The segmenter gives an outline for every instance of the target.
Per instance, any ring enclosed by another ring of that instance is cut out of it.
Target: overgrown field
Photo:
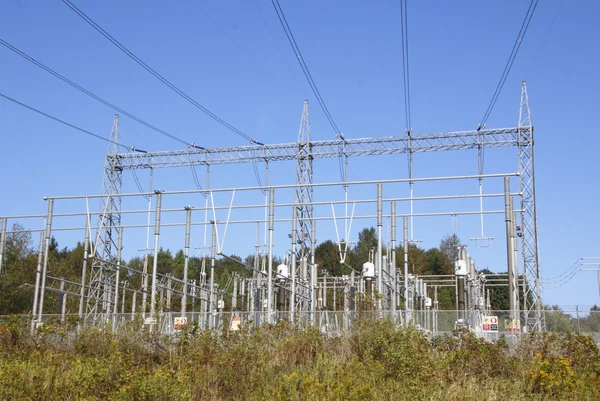
[[[142,326],[134,323],[117,333],[97,328],[86,328],[76,335],[72,325],[44,325],[36,335],[29,335],[29,325],[16,319],[0,324],[0,400],[327,400],[518,400],[523,399],[600,400],[600,354],[597,346],[588,337],[575,334],[541,334],[527,336],[517,347],[509,347],[505,342],[487,343],[465,333],[455,336],[428,340],[412,329],[397,329],[391,322],[365,320],[358,323],[350,336],[329,339],[314,329],[298,329],[286,324],[223,333],[197,332],[192,328],[175,337],[163,337],[143,331]]]

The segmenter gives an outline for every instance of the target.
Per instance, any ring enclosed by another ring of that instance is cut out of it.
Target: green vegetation
[[[38,250],[30,233],[23,231],[21,224],[15,223],[7,236],[4,266],[0,281],[0,315],[29,313],[31,312]],[[347,264],[361,271],[363,262],[368,261],[370,250],[378,245],[375,228],[365,228],[359,234],[357,243],[347,249],[346,265],[340,264],[340,257],[337,244],[328,239],[317,246],[315,256],[320,275],[340,276],[350,274],[351,269]],[[409,274],[453,274],[454,270],[453,258],[459,239],[455,236],[448,236],[442,240],[439,247],[425,250],[413,245],[409,245]],[[78,243],[74,248],[61,247],[53,237],[49,249],[48,274],[54,277],[66,279],[77,283],[81,282],[81,276],[84,248],[82,243]],[[231,259],[217,258],[215,268],[215,282],[224,289],[233,274],[243,277],[251,277],[251,271],[235,260],[250,266],[255,266],[255,255],[250,255],[244,258],[232,254]],[[183,278],[184,255],[182,250],[174,252],[161,248],[158,253],[158,274],[170,274],[179,279]],[[130,289],[142,289],[142,277],[138,272],[143,270],[144,257],[135,257],[127,261],[122,261],[122,265],[130,268],[122,279],[127,280]],[[441,309],[455,309],[454,288],[440,288],[438,295]],[[59,313],[59,297],[57,293],[47,292],[44,301],[44,312],[49,313]],[[202,258],[190,256],[188,278],[200,280]],[[79,300],[74,297],[67,297],[67,313],[77,313]],[[130,312],[132,308],[131,296],[126,298],[125,312]],[[337,297],[336,310],[343,309],[343,297]],[[327,305],[333,308],[333,295],[330,291]],[[230,310],[230,297],[225,297],[225,310]],[[172,305],[180,305],[180,299],[176,294],[172,301]],[[397,257],[397,267],[402,269],[403,257]],[[206,258],[206,272],[210,275],[210,260]],[[151,254],[148,259],[149,272],[153,262]],[[400,256],[405,251],[400,246],[396,250]],[[275,258],[274,265],[280,263],[281,259]],[[263,262],[262,258],[256,263],[260,267]],[[189,311],[194,310],[190,300]],[[494,306],[495,297],[491,301]]]
[[[135,322],[116,333],[96,327],[85,328],[77,334],[74,322],[63,325],[45,324],[36,335],[29,335],[29,322],[15,318],[0,324],[0,399],[23,400],[371,400],[508,400],[525,399],[600,400],[600,351],[589,337],[573,334],[537,334],[526,337],[514,349],[501,340],[495,343],[486,342],[468,333],[428,340],[414,329],[398,329],[389,321],[362,320],[356,323],[350,335],[329,339],[313,328],[297,329],[286,323],[231,332],[199,332],[191,326],[177,336],[165,337],[142,330],[139,322]]]

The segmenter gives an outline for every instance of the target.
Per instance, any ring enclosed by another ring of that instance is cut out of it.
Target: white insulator
[[[371,262],[367,262],[363,264],[363,268],[362,273],[364,278],[374,278],[375,276],[375,265]]]
[[[466,276],[468,273],[468,267],[466,262],[462,260],[458,260],[455,264],[455,275],[458,276]]]
[[[285,264],[279,264],[277,268],[277,273],[278,277],[286,279],[289,277],[289,269],[287,265]]]

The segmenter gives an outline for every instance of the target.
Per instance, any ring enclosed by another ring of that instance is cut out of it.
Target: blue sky
[[[309,89],[268,0],[194,1],[78,1],[73,2],[138,56],[203,105],[246,134],[265,143],[292,142],[297,138],[303,99],[310,101],[313,139],[329,139],[335,135]],[[547,281],[567,270],[578,257],[598,255],[596,230],[599,224],[596,154],[599,139],[588,123],[597,111],[600,82],[596,75],[600,65],[597,45],[600,4],[593,1],[565,2],[551,0],[540,2],[510,75],[488,123],[488,127],[509,127],[517,125],[521,80],[527,80],[536,139],[536,168],[541,268]],[[309,68],[340,129],[349,138],[404,134],[404,122],[399,1],[370,2],[281,0],[281,4]],[[409,29],[412,126],[415,133],[475,129],[491,98],[529,3],[525,1],[483,2],[409,1]],[[101,36],[60,1],[5,1],[0,5],[0,37],[89,90],[141,118],[181,138],[208,147],[246,144],[245,140],[222,127],[161,84]],[[3,179],[0,215],[45,213],[43,196],[99,194],[107,144],[82,134],[0,99],[0,167]],[[114,112],[63,83],[8,50],[0,46],[0,92],[105,137],[109,136]],[[480,266],[501,272],[505,267],[503,217],[486,217],[486,234],[496,238],[487,249],[468,240],[479,235],[478,217],[459,218],[459,234]],[[415,177],[477,173],[477,153],[463,151],[456,154],[416,154]],[[599,303],[596,274],[582,271],[561,288],[545,287],[545,303],[568,305]],[[405,156],[351,159],[350,180],[407,177]],[[146,150],[180,149],[182,145],[121,116],[121,142]],[[451,218],[415,219],[415,235],[427,249],[452,230]],[[213,187],[232,187],[256,184],[250,166],[225,166],[213,168]],[[189,168],[156,171],[156,187],[168,190],[195,188]],[[516,151],[486,151],[485,173],[509,173],[517,169]],[[244,255],[253,251],[254,227],[230,228],[225,248]],[[437,186],[415,185],[415,195],[477,193],[476,181]],[[415,211],[478,210],[477,202],[415,204]],[[315,180],[329,182],[340,179],[336,160],[315,162]],[[293,182],[294,164],[284,164],[271,167],[270,182],[281,184]],[[125,255],[133,256],[145,243],[145,230],[133,231],[125,241]],[[160,243],[173,249],[183,247],[183,233],[174,229]],[[203,197],[169,200],[171,206],[204,205]],[[322,223],[317,239],[336,238],[333,223]],[[284,254],[288,227],[278,228],[277,254]],[[319,200],[344,198],[340,188],[316,194]],[[62,245],[70,245],[84,235],[56,234]],[[501,192],[501,180],[484,183],[485,192]],[[125,173],[124,192],[137,191],[131,174]],[[407,196],[406,185],[387,189],[389,196]],[[85,210],[84,203],[57,205],[58,210]],[[203,244],[203,230],[197,227],[192,236],[194,245]],[[236,202],[261,202],[261,196],[237,196]],[[485,202],[486,209],[502,209],[501,200]],[[350,199],[364,198],[366,191],[350,189]],[[41,228],[41,220],[22,221],[28,228]],[[367,221],[353,224],[353,240],[360,226],[375,224]],[[214,199],[222,204],[230,202],[226,195]],[[126,206],[145,208],[143,200]],[[139,173],[141,182],[147,183],[147,172]],[[404,203],[398,213],[408,210]]]

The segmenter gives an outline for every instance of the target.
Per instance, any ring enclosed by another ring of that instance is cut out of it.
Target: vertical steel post
[[[66,312],[66,308],[67,294],[66,294],[64,289],[65,283],[64,278],[60,278],[59,294],[60,300],[60,313],[61,317],[60,319],[63,324],[65,321]]]
[[[209,321],[210,327],[213,328],[216,321],[214,314],[216,310],[216,301],[214,291],[215,268],[216,258],[217,231],[217,221],[213,220],[212,225],[212,230],[211,253],[211,273],[210,277],[209,298],[209,312],[211,317]]]
[[[160,225],[161,211],[162,195],[161,191],[158,190],[154,192],[157,194],[156,201],[155,231],[154,252],[152,273],[150,309],[150,314],[152,319],[156,318],[155,317],[156,307],[156,296],[157,280],[158,258],[159,247]]]
[[[125,311],[126,293],[125,288],[127,287],[125,286],[126,282],[123,282],[122,300],[121,305],[121,314],[124,315]]]
[[[517,228],[517,215],[514,209],[512,196],[511,199],[512,223],[513,256],[513,272],[514,294],[513,292],[515,307],[515,319],[520,319],[520,301],[519,284],[518,261],[518,251]]]
[[[118,312],[119,288],[120,280],[121,261],[122,251],[122,247],[123,249],[122,243],[123,229],[119,229],[118,232],[117,258],[115,282],[114,298],[113,313],[113,329],[116,321],[116,315]]]
[[[316,235],[316,220],[313,220],[311,227],[311,245],[310,254],[311,276],[311,308],[310,306],[311,314],[311,321],[314,326],[315,320],[316,302],[317,276],[317,266],[315,263],[315,259]]]
[[[291,273],[291,292],[289,308],[290,315],[290,319],[293,323],[294,317],[295,304],[296,290],[296,284],[295,280],[297,260],[296,255],[297,231],[296,227],[297,221],[297,207],[293,207],[292,220],[292,238]],[[305,254],[306,250],[303,250],[303,254]]]
[[[40,233],[40,240],[38,250],[38,257],[36,271],[36,277],[33,303],[32,314],[33,318],[32,323],[35,322],[36,315],[38,308],[38,304],[39,290],[41,275],[41,270],[43,253],[44,241],[44,232],[43,229]],[[36,327],[32,324],[32,330]]]
[[[187,311],[188,280],[189,253],[190,243],[190,238],[191,216],[192,209],[189,205],[185,207],[186,213],[185,242],[184,251],[184,260],[183,283],[183,294],[181,300],[181,315],[185,315]]]
[[[377,263],[376,261],[378,275],[377,278],[377,287],[378,297],[377,306],[378,312],[382,310],[383,281],[383,275],[382,246],[382,227],[383,223],[382,212],[382,184],[381,182],[377,184],[377,236],[378,234],[377,242]]]
[[[438,285],[434,286],[434,320],[433,327],[434,335],[437,335],[438,329]]]
[[[87,272],[87,266],[89,254],[90,236],[90,222],[88,216],[86,216],[86,223],[84,245],[84,250],[82,266],[80,297],[78,312],[79,319],[84,319],[84,308],[86,288]]]
[[[513,243],[512,232],[513,234],[512,225],[512,218],[513,214],[511,208],[510,181],[510,177],[504,177],[504,189],[505,211],[506,238],[507,248],[507,259],[509,300],[510,316],[511,320],[515,320],[515,299],[514,294],[515,290],[514,269],[513,265],[514,259]]]
[[[397,301],[397,297],[396,295],[398,290],[397,286],[396,267],[396,201],[391,201],[391,256],[390,267],[391,292],[391,303],[392,319],[396,320]]]
[[[139,293],[136,291],[134,291],[132,298],[132,305],[131,316],[131,320],[133,320],[135,316],[136,310],[137,294]]]
[[[405,304],[404,308],[405,314],[405,321],[407,326],[411,320],[411,317],[409,313],[409,302],[408,279],[408,217],[404,215],[403,220],[403,243],[404,261],[403,265],[404,269],[404,300]]]
[[[41,286],[40,290],[39,307],[38,322],[42,323],[42,319],[44,303],[45,289],[49,255],[49,251],[51,236],[52,219],[53,213],[54,199],[50,198],[48,201],[48,214],[46,220],[45,242],[44,263],[43,261]]]
[[[273,293],[273,241],[274,219],[274,188],[269,188],[269,230],[268,259],[268,263],[267,302],[267,317],[268,323],[273,323],[272,315]]]
[[[146,253],[144,256],[143,270],[142,295],[142,314],[144,318],[147,311],[147,306],[148,284],[148,269],[149,255]]]
[[[2,218],[2,220],[0,235],[0,276],[2,272],[3,263],[4,259],[4,253],[6,240],[7,218]]]
[[[237,274],[234,273],[233,282],[233,287],[231,304],[231,308],[232,312],[236,311],[237,309],[238,286],[238,278]]]

